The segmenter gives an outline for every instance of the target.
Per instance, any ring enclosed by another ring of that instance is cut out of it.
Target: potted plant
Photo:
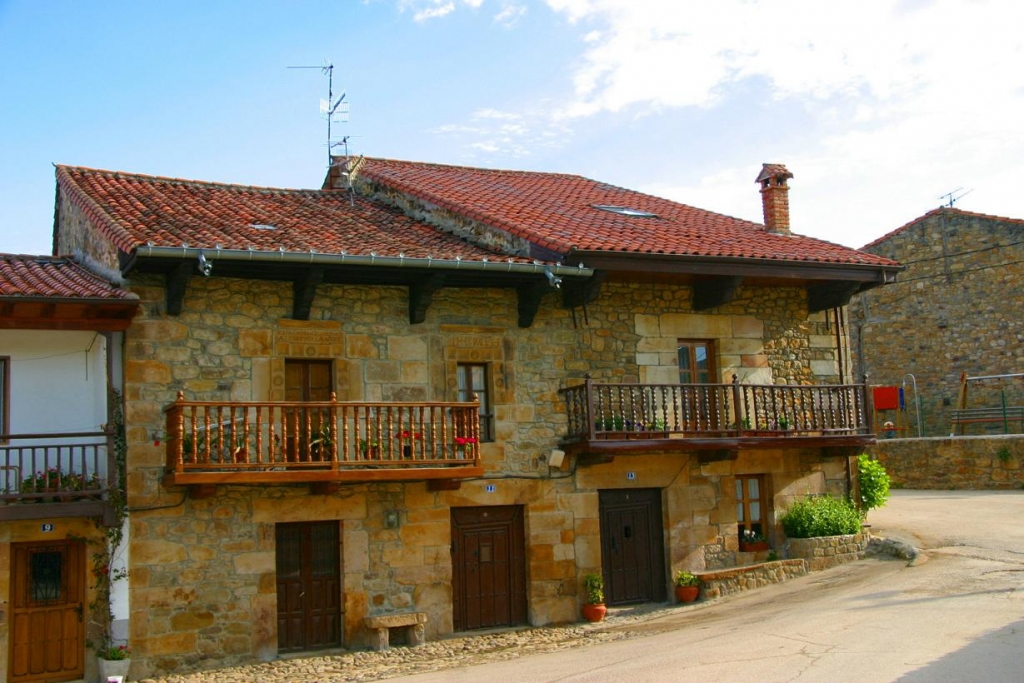
[[[742,552],[759,552],[769,549],[769,544],[766,538],[759,531],[752,529],[743,529],[740,534],[739,546]]]
[[[375,439],[359,439],[359,450],[364,459],[379,459],[379,442]]]
[[[605,616],[607,609],[604,603],[603,580],[602,574],[598,572],[593,572],[584,575],[584,587],[586,594],[586,601],[582,608],[582,615],[589,622],[593,623],[601,621]]]
[[[119,676],[126,681],[130,667],[130,648],[126,645],[108,645],[97,651],[97,659],[99,671],[99,680],[105,683],[111,677]]]
[[[696,575],[684,570],[679,570],[674,577],[675,593],[677,600],[682,603],[687,603],[695,601],[699,596],[699,579]]]
[[[466,437],[458,436],[454,438],[455,444],[455,450],[456,456],[460,459],[465,459],[467,450],[472,453],[474,448],[473,444],[477,444],[477,439],[473,437]]]
[[[422,440],[423,437],[421,433],[408,430],[400,430],[396,435],[402,445],[402,454],[405,459],[411,459],[413,455],[413,441],[417,441]]]

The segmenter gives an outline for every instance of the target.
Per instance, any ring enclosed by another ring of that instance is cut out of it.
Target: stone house
[[[850,309],[852,346],[859,374],[866,373],[871,385],[905,386],[906,414],[901,435],[917,436],[917,401],[919,397],[923,436],[951,435],[951,414],[960,403],[961,375],[994,378],[970,383],[967,407],[1024,406],[1024,377],[999,377],[1024,373],[1024,239],[1024,221],[942,207],[931,211],[863,247],[864,251],[901,262],[905,269],[895,286],[880,288],[854,296]],[[1004,425],[999,421],[966,426],[965,434],[981,434],[987,429],[1002,432]]]
[[[139,306],[137,297],[93,274],[71,257],[5,255],[0,255],[0,435],[0,608],[0,681],[72,680],[95,676],[95,658],[86,657],[86,638],[98,639],[93,617],[102,621],[111,609],[115,618],[113,636],[127,637],[127,583],[99,592],[92,578],[94,552],[107,541],[106,529],[120,518],[110,495],[118,485],[114,446],[119,399],[110,395],[120,388],[122,335]]]
[[[409,641],[473,629],[576,621],[585,573],[602,572],[611,605],[666,600],[673,570],[730,567],[760,558],[739,545],[744,531],[764,535],[781,548],[776,516],[794,496],[849,489],[851,457],[870,442],[863,385],[852,383],[838,313],[852,294],[892,281],[898,266],[889,260],[789,232],[787,170],[766,164],[759,178],[767,225],[743,221],[572,175],[503,171],[362,158],[336,160],[321,191],[257,188],[58,166],[55,244],[120,272],[142,304],[124,343],[130,558],[130,628],[134,676],[276,657],[281,654],[376,642],[367,620],[389,615],[414,622]]]

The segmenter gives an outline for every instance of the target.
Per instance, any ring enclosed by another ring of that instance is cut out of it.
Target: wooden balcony
[[[312,483],[316,492],[329,492],[344,482],[429,480],[439,488],[447,488],[442,482],[481,476],[479,403],[441,402],[414,403],[392,402],[211,402],[185,401],[180,393],[175,403],[166,408],[167,460],[166,485],[193,485],[192,496],[211,495],[216,484],[265,484]]]
[[[615,384],[597,383],[588,379],[582,384],[561,390],[566,400],[568,432],[562,442],[566,451],[585,453],[591,460],[604,461],[619,453],[702,451],[701,457],[707,460],[736,458],[740,449],[813,447],[832,448],[839,454],[875,443],[867,418],[865,385],[759,385],[734,383],[726,384]]]
[[[50,519],[72,517],[102,517],[109,523],[113,519],[109,501],[115,471],[110,433],[100,431],[12,435],[0,436],[0,516],[0,520]]]

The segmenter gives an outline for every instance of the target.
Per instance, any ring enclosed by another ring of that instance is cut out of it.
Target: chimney
[[[782,164],[774,164],[764,163],[762,170],[756,180],[761,186],[764,221],[766,231],[773,234],[790,235],[788,191],[787,179],[794,177]]]

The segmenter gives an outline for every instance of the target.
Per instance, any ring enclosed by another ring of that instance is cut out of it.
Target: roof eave
[[[791,279],[795,281],[821,280],[832,281],[836,280],[883,284],[895,281],[896,274],[904,268],[899,265],[867,264],[707,256],[574,250],[564,260],[570,266],[585,262],[590,269],[614,272],[643,274],[648,273],[674,274],[684,276],[739,276],[752,278]]]

